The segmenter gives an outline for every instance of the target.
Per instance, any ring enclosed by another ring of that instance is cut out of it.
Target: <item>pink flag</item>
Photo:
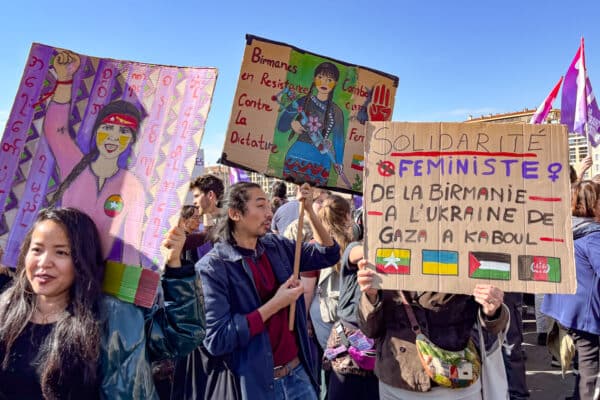
[[[552,107],[552,105],[557,95],[563,80],[562,75],[558,82],[544,101],[538,108],[535,113],[532,117],[530,123],[533,124],[540,124],[544,122],[546,118]]]
[[[576,132],[585,135],[585,125],[587,121],[587,105],[586,74],[584,50],[584,40],[582,37],[580,46],[565,76],[562,94],[561,109],[561,123],[566,124],[570,132]]]

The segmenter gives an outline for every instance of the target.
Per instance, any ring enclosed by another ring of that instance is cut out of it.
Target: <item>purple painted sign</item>
[[[103,252],[109,261],[155,269],[164,261],[158,248],[166,230],[176,223],[176,217],[185,196],[200,144],[217,76],[217,69],[164,66],[92,57],[40,44],[33,44],[0,147],[0,244],[5,250],[3,264],[15,267],[21,241],[41,208],[51,205],[71,206],[81,209],[94,219],[101,235]]]

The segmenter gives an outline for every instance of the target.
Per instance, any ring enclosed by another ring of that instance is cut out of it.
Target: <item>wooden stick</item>
[[[293,271],[293,276],[297,278],[299,275],[299,267],[303,238],[304,211],[304,201],[301,201],[300,204],[298,222],[298,227],[296,241],[294,260]],[[294,327],[296,306],[296,302],[294,302],[290,305],[289,324],[289,330],[293,331]]]

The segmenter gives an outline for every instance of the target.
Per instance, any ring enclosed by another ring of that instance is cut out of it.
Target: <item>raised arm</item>
[[[61,180],[65,178],[84,155],[69,134],[68,117],[70,110],[71,95],[73,82],[73,76],[79,67],[80,63],[79,55],[66,51],[62,51],[54,58],[53,65],[57,75],[56,87],[47,109],[43,125],[43,132],[59,168]]]

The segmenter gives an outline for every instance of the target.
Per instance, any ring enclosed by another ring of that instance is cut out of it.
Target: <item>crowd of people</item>
[[[74,207],[42,209],[23,242],[16,270],[0,269],[0,399],[319,399],[482,399],[481,352],[508,327],[504,358],[510,399],[529,398],[522,352],[521,294],[505,294],[494,285],[479,284],[470,295],[375,289],[375,273],[363,251],[362,209],[354,210],[349,199],[306,184],[297,187],[296,199],[288,200],[285,182],[277,182],[268,195],[257,183],[237,182],[225,193],[222,180],[210,174],[195,178],[189,185],[193,203],[182,207],[178,225],[171,228],[161,244],[166,257],[161,276],[160,301],[147,310],[102,293],[104,258],[97,228],[90,217]],[[539,296],[540,316],[552,322],[539,325],[540,342],[572,337],[575,369],[579,372],[572,399],[598,399],[596,383],[600,369],[600,245],[600,184],[575,176],[571,190],[578,288],[576,294]],[[571,363],[562,345],[555,358],[567,366]],[[446,364],[446,360],[461,354],[460,364]],[[293,274],[295,261],[299,264],[300,276]],[[485,333],[485,343],[481,343],[477,331]],[[564,335],[547,334],[553,328]],[[443,368],[434,368],[438,357]],[[302,204],[304,220],[298,220]]]

